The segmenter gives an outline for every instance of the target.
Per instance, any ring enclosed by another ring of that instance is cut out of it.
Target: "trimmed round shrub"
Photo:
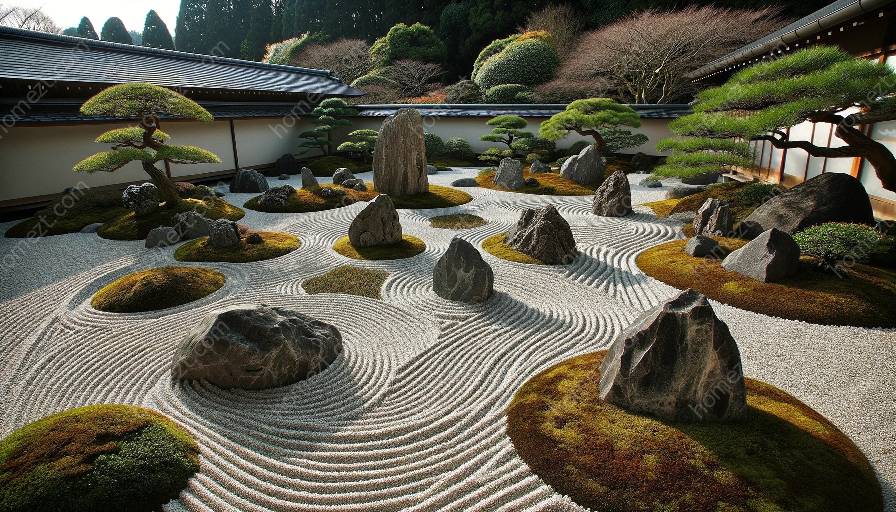
[[[495,40],[490,43],[480,52],[475,61],[471,77],[475,83],[479,72],[484,63],[491,57],[500,53],[520,37],[517,33],[506,38]]]
[[[883,236],[871,252],[870,257],[870,262],[876,266],[888,268],[896,268],[896,237],[892,236]]]
[[[498,85],[507,84],[520,84],[530,86],[537,85],[551,80],[559,63],[555,49],[547,41],[535,38],[527,39],[519,38],[499,53],[492,56],[485,61],[474,78],[475,82],[482,88],[487,90]]]
[[[445,142],[438,135],[428,132],[424,132],[424,140],[426,156],[430,159],[445,153]]]
[[[37,512],[50,511],[90,512],[123,511],[147,512],[161,509],[162,505],[175,498],[187,486],[189,478],[199,470],[198,446],[189,434],[165,416],[148,409],[128,405],[104,404],[72,409],[52,415],[18,429],[0,442],[0,510]]]
[[[475,158],[475,154],[469,142],[462,138],[451,138],[445,141],[445,155],[454,158],[467,160],[471,160]]]
[[[376,40],[372,46],[370,52],[372,62],[377,66],[383,67],[400,60],[411,60],[435,63],[442,63],[446,60],[447,51],[444,44],[430,27],[418,22],[411,25],[400,23],[392,27],[386,35]]]
[[[484,100],[482,91],[478,85],[472,80],[462,80],[454,84],[445,87],[444,91],[446,95],[445,99],[445,103],[454,104],[471,104],[480,103]]]
[[[503,104],[520,104],[531,103],[534,99],[532,91],[529,87],[519,84],[503,84],[488,89],[485,93],[485,99],[486,103]]]
[[[811,227],[793,236],[802,253],[817,258],[821,264],[831,266],[838,262],[846,260],[865,261],[880,241],[880,236],[872,227],[862,224],[840,223],[827,223]]]
[[[393,87],[395,84],[378,70],[374,70],[360,77],[350,84],[352,87],[361,88],[374,86]]]
[[[305,33],[296,37],[273,43],[268,45],[263,62],[271,64],[288,65],[310,44],[323,42],[324,37],[319,34]]]

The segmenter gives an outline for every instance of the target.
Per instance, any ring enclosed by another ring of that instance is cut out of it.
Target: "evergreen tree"
[[[599,154],[604,155],[612,151],[642,145],[649,139],[644,135],[630,132],[626,127],[638,128],[641,124],[639,114],[627,105],[620,104],[610,98],[589,98],[575,101],[569,104],[566,109],[541,124],[540,135],[547,140],[556,141],[565,137],[572,131],[584,136],[589,136],[594,139],[596,148]]]
[[[106,41],[132,45],[133,41],[121,19],[117,17],[110,17],[105,23],[101,31],[101,40]]]
[[[270,0],[260,0],[253,9],[249,24],[248,32],[241,45],[241,51],[240,55],[241,59],[260,61],[264,55],[266,46],[270,41],[269,39],[273,18],[273,12]]]
[[[283,31],[283,19],[286,0],[274,0],[272,4],[272,16],[271,27],[269,35],[269,41],[280,41],[285,39]]]
[[[319,116],[311,121],[315,128],[301,133],[299,138],[304,139],[299,148],[312,148],[320,150],[325,155],[330,155],[332,151],[332,131],[335,127],[352,125],[351,121],[343,117],[356,114],[357,110],[349,106],[342,98],[329,98],[322,101],[319,106],[312,111],[312,115]]]
[[[147,47],[173,50],[175,48],[173,39],[165,23],[159,16],[155,10],[150,10],[146,17],[144,28],[142,45]]]
[[[205,24],[206,18],[206,4],[205,0],[182,0],[177,20],[176,31],[176,48],[181,51],[193,53],[201,53],[206,51],[206,28]]]
[[[63,30],[62,35],[70,36],[75,37],[79,37],[78,28],[76,27],[70,27]]]
[[[479,158],[484,161],[491,162],[496,164],[506,157],[515,157],[514,144],[523,139],[530,139],[534,137],[534,134],[525,130],[528,123],[524,118],[516,115],[500,115],[490,119],[486,124],[493,127],[491,132],[480,137],[480,141],[495,142],[507,146],[507,149],[495,148],[497,147],[488,148]]]
[[[90,39],[98,40],[99,38],[90,20],[86,17],[82,17],[79,24],[77,28],[77,33],[78,37]]]

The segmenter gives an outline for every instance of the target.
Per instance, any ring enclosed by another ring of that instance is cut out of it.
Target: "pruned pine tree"
[[[351,121],[342,117],[356,114],[357,110],[349,106],[342,98],[328,98],[312,111],[312,115],[318,116],[312,122],[315,127],[300,134],[302,141],[299,147],[304,148],[305,152],[314,149],[318,149],[325,155],[330,155],[332,151],[332,132],[335,127],[351,126]]]
[[[541,137],[553,141],[559,140],[574,132],[587,137],[592,137],[598,153],[603,155],[626,148],[639,146],[647,142],[648,138],[642,134],[630,131],[626,128],[638,128],[641,124],[639,114],[630,107],[608,98],[589,98],[575,101],[569,104],[564,111],[556,114],[542,124],[540,128]]]

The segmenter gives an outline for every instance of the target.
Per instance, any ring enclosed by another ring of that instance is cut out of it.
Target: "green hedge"
[[[519,84],[529,86],[533,86],[549,81],[553,76],[555,70],[559,64],[559,60],[555,50],[551,44],[544,40],[536,38],[513,41],[501,51],[493,55],[483,62],[475,76],[474,81],[482,88],[486,90],[502,84]]]

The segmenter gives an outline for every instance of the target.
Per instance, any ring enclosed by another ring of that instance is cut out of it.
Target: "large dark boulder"
[[[255,306],[234,306],[211,313],[180,344],[173,359],[172,376],[180,380],[205,380],[221,388],[262,389],[278,387],[304,380],[327,368],[342,351],[342,337],[338,330],[333,326],[286,308],[259,305]]]
[[[616,171],[596,189],[593,201],[592,210],[595,215],[611,217],[623,217],[632,213],[630,184],[625,174],[621,171]]]
[[[721,259],[724,250],[718,242],[713,239],[703,235],[696,235],[688,241],[685,248],[685,252],[690,256],[702,258],[705,257],[717,257]]]
[[[284,208],[293,194],[295,194],[296,190],[293,186],[287,184],[279,187],[272,188],[262,194],[258,199],[257,203],[260,208],[266,209],[275,209]]]
[[[173,219],[173,227],[179,233],[181,240],[188,240],[206,236],[209,236],[211,228],[211,220],[194,210],[189,210],[175,215]]]
[[[547,205],[536,210],[530,209],[524,210],[517,224],[507,235],[506,244],[512,248],[547,264],[561,264],[570,263],[577,254],[576,244],[569,224],[559,213],[553,205]]]
[[[746,407],[746,396],[739,350],[726,324],[716,316],[706,297],[693,290],[685,290],[673,299],[642,315],[614,341],[602,365],[599,387],[600,398],[629,411],[653,415],[668,421],[701,422],[733,420],[741,416]]]
[[[420,113],[413,109],[402,109],[384,121],[375,145],[373,161],[373,180],[376,190],[396,197],[424,193],[429,191],[423,122]]]
[[[402,240],[402,229],[397,211],[390,197],[384,194],[380,194],[363,209],[351,223],[348,234],[349,240],[354,247],[368,247],[394,244]]]
[[[698,174],[693,176],[689,176],[681,178],[681,182],[687,185],[709,185],[717,183],[721,177],[723,173],[722,171],[712,171]]]
[[[156,212],[160,209],[160,196],[158,188],[152,183],[147,182],[139,185],[130,185],[122,192],[122,203],[124,207],[134,211],[136,216],[146,216]]]
[[[759,207],[742,222],[741,229],[743,236],[752,238],[769,229],[775,228],[792,235],[809,227],[829,222],[857,223],[870,225],[874,223],[873,212],[869,197],[861,182],[848,174],[831,172],[822,174],[784,192],[772,198]]]
[[[241,244],[240,230],[236,222],[225,219],[217,219],[210,222],[210,233],[208,241],[209,245],[216,248],[225,249],[239,247]]]
[[[433,287],[436,294],[441,297],[449,300],[470,303],[478,303],[483,302],[489,298],[493,292],[494,276],[493,271],[489,265],[484,261],[479,252],[472,244],[460,238],[454,238],[445,254],[436,263],[433,276]]]
[[[236,174],[230,185],[230,193],[261,193],[269,190],[269,185],[264,175],[255,170],[240,169]]]
[[[799,271],[800,263],[800,251],[799,247],[790,235],[775,228],[773,228],[761,234],[741,248],[734,251],[725,258],[722,265],[725,269],[764,282],[775,282],[794,275]]]

